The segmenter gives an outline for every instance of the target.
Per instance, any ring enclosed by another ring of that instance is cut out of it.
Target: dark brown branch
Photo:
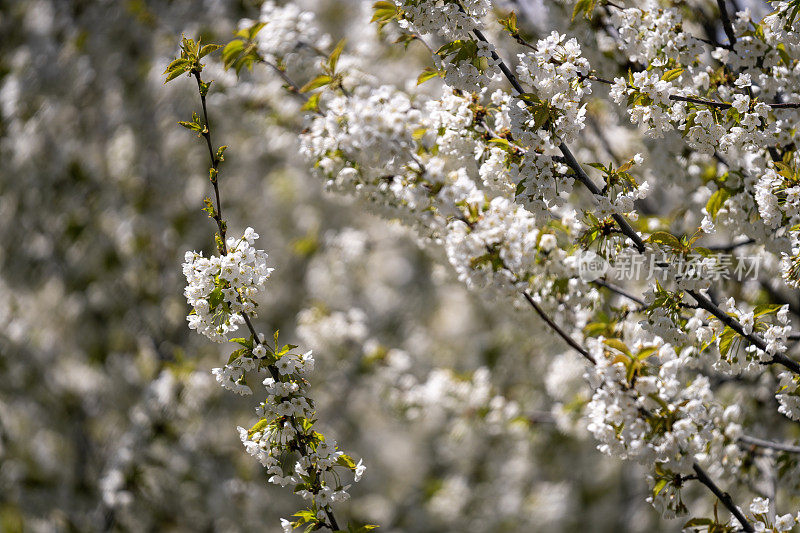
[[[720,16],[724,30],[729,40],[731,48],[736,44],[737,40],[727,9],[725,2],[725,0],[716,0],[720,11]]]
[[[737,243],[732,243],[721,245],[712,245],[705,247],[712,251],[725,252],[730,252],[740,247],[749,245],[753,244],[757,241],[751,237],[747,239]]]
[[[705,99],[697,97],[676,95],[670,95],[668,100],[692,103],[699,105],[703,105],[720,109],[728,109],[732,107],[731,103]],[[578,73],[579,79],[593,81],[613,86],[616,82],[598,76],[594,74],[584,74]],[[793,109],[800,108],[800,103],[768,103],[767,105],[774,109]],[[636,87],[626,84],[627,88],[636,90]]]
[[[740,509],[736,506],[731,497],[727,492],[723,492],[708,476],[702,468],[695,462],[693,466],[698,481],[707,487],[718,499],[734,516],[741,525],[744,532],[754,532],[754,528],[746,519]]]
[[[596,361],[592,355],[565,332],[551,319],[544,312],[527,291],[523,291],[523,295],[541,319],[545,321],[549,327],[555,331],[563,340],[590,362],[594,365]]]
[[[222,244],[222,251],[223,255],[227,254],[226,233],[226,225],[222,217],[220,196],[217,177],[219,161],[215,155],[211,138],[210,123],[207,110],[206,97],[202,88],[202,80],[199,71],[193,71],[199,90],[201,101],[205,126],[201,134],[204,138],[209,152],[211,167],[212,171],[210,176],[215,196],[216,208],[213,218],[217,224]]]
[[[717,318],[724,324],[732,329],[738,334],[750,342],[762,351],[767,352],[767,344],[760,336],[753,332],[749,334],[745,333],[743,327],[736,319],[725,313],[707,297],[695,291],[687,291],[688,294],[697,301],[699,306],[709,312]],[[771,360],[764,364],[780,364],[795,373],[800,375],[800,363],[794,360],[789,358],[783,353],[779,353],[773,355]]]

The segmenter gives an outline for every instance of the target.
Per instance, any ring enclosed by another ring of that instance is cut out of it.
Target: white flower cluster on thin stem
[[[187,317],[189,328],[195,330],[216,342],[223,342],[244,323],[243,312],[255,316],[256,304],[254,300],[258,293],[262,291],[273,269],[267,266],[267,254],[262,250],[255,249],[253,245],[258,236],[252,228],[247,228],[240,239],[228,238],[227,243],[227,255],[204,258],[202,253],[186,252],[183,270],[187,283],[184,293],[193,312]]]
[[[215,200],[207,199],[205,210],[218,226],[216,241],[220,255],[207,258],[196,252],[186,252],[183,269],[187,282],[185,297],[194,310],[188,317],[190,327],[214,341],[222,342],[243,323],[247,325],[251,337],[232,339],[242,347],[232,353],[227,364],[212,371],[220,385],[242,395],[253,393],[246,382],[248,375],[270,374],[262,382],[266,391],[266,400],[255,410],[260,420],[250,429],[238,428],[242,442],[249,453],[257,457],[271,475],[269,481],[284,487],[289,485],[308,502],[308,508],[295,514],[296,521],[282,520],[282,528],[287,531],[297,528],[340,530],[330,505],[349,499],[348,485],[342,485],[339,470],[351,471],[356,482],[360,480],[366,468],[361,460],[357,464],[315,429],[316,412],[307,391],[309,383],[306,375],[315,368],[311,351],[301,354],[294,353],[295,345],[278,346],[278,332],[274,336],[274,348],[269,347],[263,334],[257,334],[251,321],[256,305],[254,298],[262,291],[273,269],[267,266],[267,253],[253,247],[259,235],[249,226],[240,239],[226,238],[227,222],[222,218],[218,174],[224,148],[214,152],[206,102],[210,83],[202,82],[200,58],[205,55],[199,44],[184,38],[181,47],[181,57],[168,67],[166,74],[171,75],[170,67],[183,68],[195,77],[202,104],[203,118],[196,116],[190,127],[205,140],[211,160],[210,174]],[[293,454],[299,454],[293,472],[285,473],[281,466]]]

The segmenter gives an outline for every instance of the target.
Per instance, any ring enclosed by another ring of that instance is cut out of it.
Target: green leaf
[[[236,350],[232,352],[226,364],[230,364],[239,358],[243,356],[247,355],[251,352],[245,348],[241,348]]]
[[[230,42],[224,47],[222,54],[223,65],[226,70],[230,69],[238,60],[244,50],[245,42],[237,39]]]
[[[308,509],[304,509],[292,515],[299,518],[298,525],[301,525],[307,522],[311,521],[316,520],[316,514],[312,510]]]
[[[586,19],[590,18],[594,9],[596,4],[596,0],[578,0],[575,5],[572,15],[573,22],[575,18],[582,13],[583,13]]]
[[[678,250],[682,249],[683,247],[678,238],[671,234],[667,232],[663,231],[659,231],[654,233],[645,241],[653,243],[665,245]]]
[[[426,67],[423,71],[419,76],[417,80],[417,85],[419,85],[434,78],[442,76],[442,72],[436,69],[431,67]]]
[[[714,192],[709,199],[706,205],[706,210],[711,218],[715,220],[719,211],[731,194],[730,190],[726,188],[721,188]]]
[[[221,145],[217,150],[215,158],[217,162],[221,162],[224,161],[224,153],[228,147],[227,145]]]
[[[685,69],[681,68],[675,68],[667,71],[662,75],[661,80],[669,82],[674,80],[681,76]]]
[[[308,110],[316,112],[319,111],[319,107],[320,93],[312,93],[302,107],[302,110]]]
[[[202,210],[207,213],[210,218],[214,218],[216,211],[211,199],[209,197],[205,197],[207,198],[204,198],[204,206]]]
[[[780,43],[776,48],[778,53],[785,65],[790,67],[793,66],[794,62],[791,57],[787,52],[784,43]]]
[[[209,302],[209,307],[213,310],[220,304],[224,301],[224,296],[221,288],[218,284],[210,294],[208,298]]]
[[[407,49],[410,43],[419,38],[414,34],[408,33],[404,33],[395,39],[394,44],[403,44],[405,49]]]
[[[189,67],[179,67],[169,72],[165,80],[165,84],[175,79],[185,73],[189,71]]]
[[[509,147],[510,145],[508,140],[504,138],[493,138],[488,141],[489,143],[501,145],[505,147]]]
[[[331,72],[334,72],[337,64],[346,42],[346,39],[341,39],[337,44],[335,48],[328,58],[328,66]]]
[[[754,307],[753,311],[754,315],[754,318],[770,314],[776,313],[784,306],[781,304],[761,304]]]
[[[202,58],[211,53],[222,47],[221,45],[215,44],[207,44],[202,47],[199,52],[198,57]]]
[[[178,124],[183,127],[193,131],[201,132],[203,128],[202,127],[199,123],[195,122],[179,121]]]
[[[632,356],[630,351],[625,343],[618,339],[604,339],[604,344],[621,352],[630,357]]]
[[[266,23],[262,22],[258,22],[247,28],[245,28],[236,32],[235,35],[249,41],[252,41],[262,28],[266,26]]]
[[[387,24],[400,16],[400,12],[397,6],[392,1],[378,1],[373,4],[373,16],[370,22],[377,22],[379,27],[382,28]]]
[[[645,359],[657,351],[658,349],[654,347],[649,347],[641,349],[638,353],[637,351],[636,359],[640,360],[640,361]]]
[[[297,347],[297,345],[289,344],[283,346],[280,350],[276,351],[275,355],[276,357],[280,357]]]
[[[359,526],[351,525],[353,524],[348,524],[348,530],[340,530],[335,533],[366,533],[373,530],[378,528],[380,526],[368,524]]]
[[[253,341],[252,337],[247,337],[249,338],[234,338],[230,339],[230,342],[234,342],[246,348],[252,349],[253,347]]]
[[[551,117],[550,113],[550,109],[546,103],[542,103],[541,105],[535,107],[533,112],[534,118],[534,130],[538,130],[542,128],[547,122]]]
[[[310,81],[299,90],[304,93],[324,86],[331,83],[333,77],[326,75],[320,75]]]
[[[260,431],[269,425],[269,421],[265,419],[260,419],[257,423],[248,430],[248,435],[251,436],[256,432]]]
[[[503,28],[513,37],[517,37],[519,34],[519,30],[517,26],[517,18],[516,13],[512,11],[508,17],[504,19],[499,19],[498,21]]]
[[[169,64],[163,74],[167,73],[172,72],[177,69],[182,67],[187,67],[191,64],[189,60],[185,58],[181,57],[174,60]],[[185,68],[182,70],[185,71]]]
[[[685,523],[683,527],[686,528],[694,526],[706,526],[713,525],[714,521],[709,518],[692,518]]]
[[[736,337],[736,332],[732,329],[730,327],[726,326],[722,334],[719,338],[719,351],[722,357],[726,357],[730,351],[732,343]]]
[[[666,487],[668,483],[668,479],[664,478],[660,478],[655,484],[653,490],[653,495],[656,496]]]
[[[338,456],[337,463],[338,465],[351,469],[355,469],[356,465],[352,458],[345,454]]]

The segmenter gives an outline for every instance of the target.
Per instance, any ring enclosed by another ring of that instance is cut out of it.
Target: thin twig
[[[214,152],[211,136],[211,130],[206,101],[202,88],[203,83],[199,71],[194,70],[192,73],[196,79],[201,100],[204,122],[204,128],[201,134],[204,138],[208,149],[212,168],[211,179],[213,185],[216,203],[216,210],[213,217],[217,224],[222,243],[222,254],[227,256],[226,226],[221,213],[221,202],[218,181],[218,169],[219,161]],[[253,325],[249,314],[242,310],[241,314],[252,336],[255,344],[264,346],[268,351],[272,352],[271,348],[261,341],[259,335]],[[339,527],[334,515],[327,505],[324,510],[330,522],[324,525],[333,531],[338,531]],[[280,374],[275,364],[270,364],[266,367],[275,381],[280,381]],[[297,441],[301,452],[305,457],[308,451],[304,442]],[[291,416],[291,422],[297,431],[295,417]],[[297,94],[304,96],[299,90]]]
[[[747,239],[736,243],[732,243],[721,245],[710,245],[705,247],[712,251],[723,252],[730,252],[740,247],[745,246],[756,243],[756,240],[752,238]]]
[[[306,93],[301,92],[301,88],[287,75],[285,71],[275,64],[266,60],[262,58],[260,60],[265,64],[272,68],[283,80],[287,85],[292,93],[299,97],[305,101],[308,101],[309,97]]]
[[[205,139],[209,154],[212,171],[210,176],[215,196],[216,208],[213,218],[217,224],[222,244],[222,251],[223,255],[227,254],[226,235],[226,225],[222,217],[221,205],[217,174],[219,161],[215,155],[211,139],[210,124],[207,108],[206,97],[202,89],[202,81],[199,71],[193,71],[199,90],[204,118],[205,127],[201,134]]]
[[[573,339],[565,332],[548,316],[544,312],[527,291],[523,291],[522,293],[526,299],[540,317],[568,344],[586,359],[593,364],[597,364],[595,358],[584,348]]]
[[[742,435],[738,439],[741,443],[767,449],[784,452],[800,454],[800,446],[776,442],[746,435]]]
[[[734,516],[740,523],[744,531],[749,533],[754,532],[754,528],[744,516],[740,509],[736,506],[731,497],[727,492],[723,492],[708,476],[702,468],[695,462],[693,466],[698,481],[707,487],[718,499]]]
[[[645,301],[627,292],[623,289],[607,282],[601,279],[598,279],[591,282],[605,288],[638,304],[642,307],[646,307],[647,305]]]
[[[674,101],[693,103],[699,105],[703,105],[720,109],[728,109],[734,106],[732,103],[716,101],[693,96],[671,95],[667,99]],[[587,74],[578,73],[579,79],[592,81],[608,85],[615,85],[616,82],[596,75],[591,73]],[[767,103],[768,106],[775,109],[800,108],[800,103]],[[636,87],[626,83],[626,88],[637,90]]]

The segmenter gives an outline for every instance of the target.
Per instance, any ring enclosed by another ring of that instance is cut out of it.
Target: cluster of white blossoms
[[[682,30],[682,16],[677,8],[663,8],[653,1],[649,0],[636,7],[612,11],[612,20],[619,35],[618,47],[626,54],[628,61],[645,65],[658,65],[658,60],[662,61],[671,58],[685,64],[690,62],[703,52],[703,43]]]
[[[523,205],[538,220],[545,221],[553,217],[553,213],[567,204],[567,197],[573,191],[574,179],[567,174],[565,165],[554,161],[552,157],[539,152],[534,149],[528,149],[519,161],[511,161],[508,171],[504,172],[512,182],[517,184],[517,201]],[[523,188],[519,189],[520,184]]]
[[[263,380],[267,399],[255,410],[260,419],[251,429],[238,428],[241,439],[248,453],[258,458],[270,475],[269,482],[284,487],[288,485],[309,503],[309,514],[294,522],[283,520],[284,528],[288,530],[308,523],[313,525],[328,523],[331,504],[348,499],[348,486],[342,486],[336,468],[350,469],[354,474],[354,480],[359,481],[365,469],[361,461],[357,464],[348,456],[337,449],[335,442],[326,442],[325,437],[314,429],[315,415],[313,402],[307,395],[308,382],[307,375],[315,367],[311,351],[301,354],[292,351],[296,346],[286,345],[279,349],[275,335],[275,349],[268,348],[262,334],[256,342],[252,337],[235,339],[242,347],[233,353],[225,366],[211,370],[219,384],[229,390],[243,395],[253,393],[246,381],[247,372],[258,373],[268,369],[271,375]],[[216,341],[221,342],[244,321],[242,313],[252,314],[255,305],[252,299],[263,287],[273,269],[266,267],[267,254],[252,247],[258,235],[248,227],[241,239],[227,239],[228,253],[220,257],[205,258],[194,252],[187,253],[184,270],[187,280],[186,296],[195,313],[189,316],[190,326]],[[284,472],[282,466],[287,456],[294,452],[301,454],[292,472]]]
[[[433,58],[437,68],[443,71],[445,80],[449,86],[471,92],[477,92],[498,75],[499,60],[496,55],[494,46],[477,38],[472,32],[483,28],[481,20],[491,9],[491,2],[487,0],[470,0],[457,2],[433,0],[394,0],[400,14],[399,24],[402,29],[420,38],[432,38],[441,37],[450,42],[439,49]]]
[[[412,28],[417,32],[424,34],[440,35],[448,40],[455,40],[462,39],[476,29],[482,29],[481,19],[486,16],[492,7],[490,0],[467,0],[458,2],[446,1],[414,0],[394,0],[395,5],[402,11],[403,17],[400,23],[401,27]]]
[[[632,124],[637,124],[643,128],[648,136],[655,138],[663,137],[664,133],[673,130],[672,121],[679,121],[685,117],[684,105],[680,103],[673,103],[669,97],[678,92],[671,82],[662,79],[662,72],[660,68],[652,72],[645,71],[633,73],[629,81],[622,77],[616,78],[610,92],[611,97],[617,104],[626,104],[628,99],[632,97],[641,100],[639,104],[627,110]]]
[[[734,332],[715,317],[710,317],[707,324],[694,328],[699,341],[703,343],[715,342],[720,353],[720,358],[713,363],[715,370],[725,374],[734,375],[744,372],[748,373],[757,371],[763,363],[770,361],[774,355],[782,353],[787,349],[788,339],[791,330],[788,305],[780,306],[757,306],[748,311],[743,311],[732,297],[721,304],[720,308],[740,324],[745,335],[757,334],[766,342],[764,351],[753,343],[745,343],[739,347],[739,342],[733,342]],[[774,315],[774,321],[766,320]]]
[[[225,147],[220,147],[215,156],[206,106],[206,96],[210,83],[204,83],[199,73],[204,69],[200,60],[204,56],[200,44],[188,39],[182,39],[180,57],[170,64],[195,74],[203,111],[203,119],[196,114],[189,125],[205,139],[211,156],[210,172],[216,203],[207,198],[205,210],[217,225],[216,245],[221,255],[208,258],[197,252],[186,252],[183,268],[187,283],[184,293],[193,311],[188,317],[189,327],[217,342],[222,342],[243,323],[247,324],[250,336],[230,339],[240,346],[229,357],[225,365],[212,371],[222,388],[244,395],[253,393],[246,380],[260,379],[265,387],[265,399],[255,411],[260,420],[249,429],[239,427],[240,438],[248,453],[258,458],[269,474],[269,482],[284,487],[289,486],[307,502],[308,507],[294,514],[295,521],[282,519],[282,527],[286,532],[301,527],[307,530],[326,528],[336,531],[340,529],[330,505],[349,499],[348,486],[342,484],[341,470],[350,470],[358,482],[366,469],[361,461],[357,464],[314,428],[317,418],[313,401],[309,396],[309,373],[314,370],[315,362],[311,351],[295,353],[296,344],[278,345],[278,331],[274,335],[274,347],[267,345],[265,336],[256,332],[251,321],[256,307],[255,297],[263,291],[273,269],[267,266],[267,253],[254,247],[259,235],[249,226],[241,237],[224,240],[227,224],[220,214],[220,190],[217,178]],[[265,7],[263,25],[269,25],[274,17],[287,16],[291,20],[282,22],[301,31],[314,17],[301,12],[293,5],[278,9],[270,2]],[[249,31],[236,34],[252,41],[261,26],[249,25]],[[295,462],[293,470],[286,473],[282,467],[291,460]],[[167,68],[167,82],[176,77]],[[290,28],[279,30],[293,37]],[[244,49],[244,42],[239,40],[240,49]]]
[[[444,72],[444,81],[448,86],[469,92],[478,92],[489,83],[498,76],[499,59],[495,57],[494,47],[488,43],[478,40],[456,41],[456,43],[439,50],[434,58],[435,66]],[[469,59],[461,59],[466,55]]]
[[[206,258],[199,252],[186,252],[182,270],[187,282],[184,294],[193,312],[187,316],[190,328],[216,342],[223,342],[244,323],[243,312],[253,314],[256,307],[254,299],[263,287],[273,269],[267,266],[267,253],[252,246],[259,235],[251,228],[247,228],[240,239],[227,238],[227,254]]]
[[[753,527],[756,532],[761,533],[784,533],[792,531],[797,523],[800,522],[800,512],[796,515],[788,514],[777,516],[771,511],[770,499],[761,497],[755,497],[748,508],[753,518]]]
[[[800,180],[798,178],[798,156],[794,152],[791,157],[787,157],[782,160],[769,162],[754,187],[753,195],[759,215],[765,224],[779,239],[774,248],[782,253],[781,274],[786,284],[794,288],[799,287],[800,245]]]
[[[524,428],[524,419],[521,419],[520,407],[517,403],[504,397],[493,390],[489,370],[484,367],[478,368],[470,377],[458,376],[452,370],[439,368],[431,371],[424,381],[419,380],[409,372],[407,354],[394,350],[387,355],[387,364],[383,372],[383,377],[392,382],[389,391],[390,400],[395,407],[401,410],[408,419],[433,427],[449,423],[454,425],[453,431],[459,431],[459,424],[466,424],[478,421],[486,431],[495,434],[514,429],[509,427],[513,422],[519,422],[523,427],[517,427],[516,432]]]
[[[599,442],[598,449],[607,454],[636,461],[654,468],[650,478],[654,490],[650,501],[670,517],[685,512],[679,493],[680,483],[674,484],[675,476],[690,475],[696,462],[711,469],[716,474],[737,468],[742,453],[735,441],[741,435],[740,412],[737,406],[722,407],[715,399],[707,378],[700,376],[687,383],[681,375],[682,369],[692,364],[691,348],[677,354],[670,344],[646,342],[641,330],[630,332],[637,340],[625,343],[618,339],[592,338],[587,343],[597,363],[589,372],[589,379],[595,391],[588,406],[589,430]]]
[[[262,58],[270,63],[275,64],[285,60],[287,55],[305,52],[309,55],[315,54],[312,48],[329,46],[329,37],[320,33],[317,26],[314,13],[301,9],[295,4],[290,2],[283,5],[277,5],[273,0],[268,0],[262,4],[259,18],[256,22],[245,18],[239,22],[240,29],[251,28],[254,23],[265,23],[265,28],[256,35],[256,42],[258,46],[258,51]]]
[[[779,403],[778,411],[792,420],[800,421],[800,376],[789,372],[781,372],[779,375],[779,385],[776,397]]]
[[[377,88],[360,87],[351,97],[335,96],[328,103],[328,109],[325,116],[315,118],[302,138],[302,152],[316,162],[316,167],[327,179],[326,185],[329,189],[342,192],[356,190],[362,197],[377,202],[390,204],[407,203],[411,207],[416,206],[415,193],[404,189],[399,183],[409,164],[413,164],[416,142],[413,137],[413,131],[424,127],[420,110],[407,95],[388,86]],[[386,201],[395,194],[402,195],[391,202]],[[356,159],[359,165],[351,164]]]
[[[764,101],[783,89],[759,74],[755,64],[747,63],[759,56],[751,50],[758,43],[764,45],[760,53],[767,53],[768,45],[751,35],[743,35],[733,48],[716,48],[712,55],[729,66],[740,71],[733,79],[723,77],[709,65],[695,65],[695,58],[703,54],[703,41],[690,36],[684,31],[680,15],[676,9],[646,8],[633,8],[615,11],[612,20],[619,24],[620,48],[632,60],[649,66],[647,71],[634,72],[628,79],[616,78],[611,93],[612,99],[627,106],[631,122],[645,126],[647,135],[658,138],[675,129],[682,132],[688,145],[699,153],[710,155],[717,151],[734,155],[746,151],[757,151],[766,144],[785,138],[784,112],[775,113]],[[773,47],[770,65],[781,70],[779,55]],[[750,21],[746,17],[737,20],[737,28],[747,32]]]
[[[581,54],[581,49],[576,39],[569,39],[555,31],[547,37],[538,41],[535,46],[535,50],[518,55],[519,63],[515,69],[521,81],[532,87],[536,96],[547,103],[550,110],[555,112],[556,116],[552,125],[554,136],[567,143],[574,141],[578,133],[583,129],[586,111],[585,106],[580,100],[585,96],[591,94],[591,84],[583,77],[589,74],[590,64]]]
[[[482,215],[474,224],[467,224],[459,220],[452,222],[445,244],[450,261],[455,267],[460,279],[469,286],[486,287],[502,285],[516,282],[515,272],[523,273],[534,268],[533,261],[538,251],[539,235],[534,218],[521,207],[502,197],[492,198],[484,212],[481,204]]]
[[[267,470],[270,483],[291,488],[308,502],[315,519],[324,522],[332,504],[349,499],[348,485],[343,486],[335,469],[342,468],[352,470],[356,482],[360,480],[366,468],[360,460],[356,465],[352,459],[337,448],[335,441],[326,441],[324,436],[313,429],[315,414],[313,402],[308,396],[307,373],[314,369],[314,359],[311,353],[293,354],[291,344],[274,353],[274,372],[262,381],[266,391],[266,398],[256,410],[259,420],[251,429],[238,428],[239,434],[247,452],[258,459]],[[284,471],[287,457],[294,452],[301,454],[291,471]],[[253,352],[265,351],[263,341],[254,348]]]

